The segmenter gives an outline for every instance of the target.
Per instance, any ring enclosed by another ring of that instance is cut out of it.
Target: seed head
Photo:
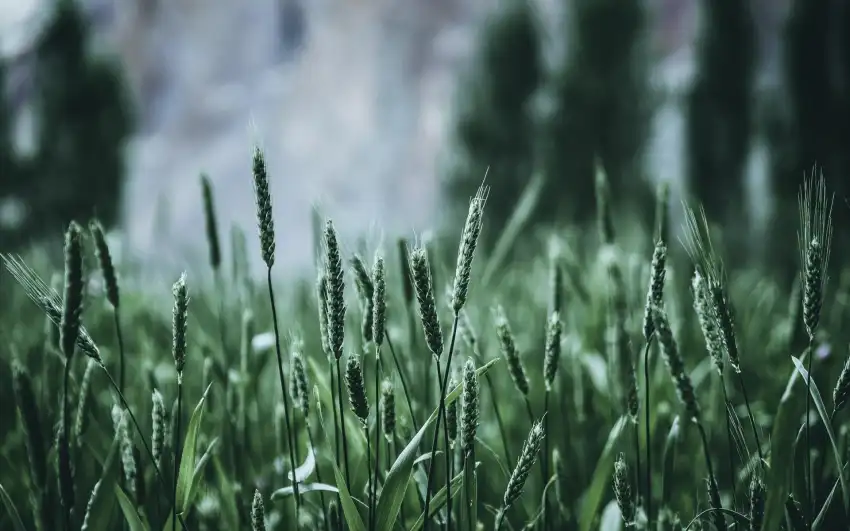
[[[335,359],[341,359],[344,336],[345,319],[344,282],[342,263],[337,236],[332,220],[327,220],[324,235],[325,251],[325,270],[327,277],[327,302],[328,324],[328,334],[330,350],[333,354]]]
[[[536,421],[533,425],[524,444],[523,449],[508,483],[503,500],[503,508],[507,510],[521,495],[530,471],[534,465],[542,443],[545,433],[541,421]]]
[[[677,394],[692,420],[698,421],[700,417],[700,411],[691,382],[679,353],[677,344],[673,335],[666,312],[660,308],[654,305],[652,312],[654,327],[658,337],[662,356],[676,386]]]
[[[259,490],[255,488],[252,504],[251,513],[252,531],[266,531],[264,505],[262,496]]]
[[[722,507],[719,488],[714,477],[710,475],[707,481],[707,485],[709,496],[709,503],[712,509],[721,509]],[[727,529],[725,518],[722,512],[718,510],[712,511],[712,519],[716,528],[719,529]]]
[[[64,253],[65,269],[64,293],[60,331],[60,343],[67,362],[72,358],[80,333],[82,313],[84,284],[82,258],[82,243],[81,230],[77,222],[71,222],[66,232]]]
[[[103,228],[98,220],[92,220],[89,225],[90,232],[94,241],[95,251],[104,280],[107,299],[114,308],[118,310],[119,304],[119,290],[114,266],[110,251],[106,241]]]
[[[211,267],[215,270],[219,269],[221,262],[221,255],[216,215],[215,206],[213,196],[212,185],[208,175],[201,173],[200,180],[201,182],[206,234],[209,250]]]
[[[63,410],[58,427],[56,438],[58,478],[60,498],[63,507],[72,508],[75,503],[75,494],[74,471],[70,453],[70,441],[68,441],[64,427],[66,421]]]
[[[256,202],[259,233],[263,260],[269,270],[274,264],[275,241],[274,224],[272,213],[272,204],[269,186],[269,182],[264,155],[259,146],[255,146],[253,156],[253,184]]]
[[[734,326],[733,312],[730,301],[724,289],[722,284],[714,283],[710,288],[710,292],[714,313],[717,317],[720,331],[721,343],[729,360],[730,365],[737,373],[741,373],[741,367]]]
[[[172,331],[173,335],[172,352],[179,381],[182,380],[182,375],[186,357],[187,345],[186,335],[188,318],[188,301],[189,303],[188,290],[186,284],[186,274],[184,272],[173,286],[172,290],[174,298],[172,321]]]
[[[136,490],[136,466],[133,443],[130,436],[129,425],[129,416],[126,411],[116,404],[113,407],[112,414],[115,432],[115,436],[118,441],[121,454],[121,459],[127,488],[131,493],[135,494]]]
[[[317,278],[316,287],[318,314],[322,349],[326,356],[331,355],[328,333],[328,286],[326,273],[320,271]]]
[[[377,346],[381,346],[384,340],[386,321],[386,284],[384,260],[382,256],[377,255],[374,261],[372,271],[372,282],[374,286],[373,303],[373,325],[372,338]]]
[[[473,449],[480,417],[480,392],[479,383],[474,361],[468,357],[463,369],[463,384],[461,398],[461,420],[460,427],[461,447],[463,455],[470,455]]]
[[[366,267],[359,255],[354,255],[350,260],[354,276],[355,284],[359,297],[362,313],[361,332],[364,342],[371,342],[373,339],[374,317],[374,286]]]
[[[446,406],[446,424],[448,439],[453,443],[457,440],[458,432],[458,401],[456,399]],[[458,384],[454,376],[451,376],[448,383],[448,389],[454,389]]]
[[[503,309],[501,305],[497,305],[494,310],[494,317],[496,330],[500,345],[500,350],[507,363],[509,373],[516,387],[522,394],[527,396],[529,391],[529,386],[524,367],[523,367],[511,328]]]
[[[765,488],[764,484],[759,477],[754,475],[750,484],[749,506],[750,512],[749,516],[750,520],[750,531],[761,531],[764,516],[765,494]]]
[[[722,375],[724,363],[722,338],[714,305],[711,300],[707,284],[702,275],[697,270],[693,277],[691,287],[694,307],[706,346],[707,351],[715,365],[718,373]]]
[[[651,310],[652,306],[659,306],[663,305],[663,292],[666,273],[666,260],[667,250],[666,246],[662,240],[658,240],[654,248],[651,266],[650,280],[647,294],[644,314],[643,331],[645,341],[648,341],[654,331]]]
[[[620,453],[615,462],[614,469],[613,486],[615,495],[622,517],[624,521],[625,527],[635,527],[636,503],[632,491],[628,469],[625,459],[624,454]]]
[[[483,212],[489,192],[489,188],[482,185],[470,202],[468,213],[462,235],[458,254],[452,294],[452,307],[455,315],[461,310],[467,301],[471,270],[475,251],[483,222]]]
[[[361,364],[358,354],[352,353],[348,357],[346,366],[345,381],[348,393],[350,405],[352,410],[364,426],[368,423],[369,407],[366,394]]]
[[[544,360],[544,379],[547,392],[551,391],[554,383],[558,368],[561,351],[562,322],[558,311],[554,311],[550,316],[547,326]]]
[[[396,425],[395,396],[394,386],[387,378],[382,382],[381,395],[381,402],[382,430],[385,437],[388,441],[392,441],[395,433]]]
[[[800,228],[798,235],[801,257],[801,274],[803,289],[803,321],[810,339],[812,341],[819,322],[824,292],[827,279],[827,273],[833,229],[831,217],[834,197],[827,193],[825,180],[822,173],[813,170],[810,176],[805,179],[799,195]]]
[[[309,413],[309,387],[304,362],[299,350],[295,350],[291,356],[291,367],[290,392],[295,406],[306,418]]]
[[[86,365],[82,380],[80,384],[78,395],[77,407],[74,426],[74,438],[78,445],[82,445],[82,436],[84,432],[88,400],[88,395],[90,390],[92,375],[97,364],[93,359],[89,358]]]
[[[413,250],[410,254],[410,264],[411,274],[418,302],[420,316],[429,349],[438,360],[443,352],[443,340],[437,312],[429,261],[425,248],[421,247]]]
[[[850,355],[846,360],[843,368],[835,385],[833,393],[833,416],[844,408],[850,398]]]
[[[158,390],[154,389],[152,396],[152,426],[151,449],[155,463],[160,464],[164,446],[165,426],[165,417],[166,415],[164,401],[162,396]]]

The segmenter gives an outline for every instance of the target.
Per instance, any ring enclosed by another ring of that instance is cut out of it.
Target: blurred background
[[[671,216],[679,216],[682,196],[702,201],[711,220],[734,229],[726,232],[729,246],[744,250],[747,260],[794,258],[797,190],[804,174],[818,164],[836,195],[836,215],[844,220],[850,177],[850,2],[839,0],[252,0],[237,2],[185,0],[19,0],[0,2],[0,247],[8,252],[58,238],[69,219],[85,222],[95,215],[116,234],[123,255],[146,267],[183,268],[206,257],[199,175],[205,172],[213,182],[221,232],[239,226],[254,239],[255,215],[251,182],[251,146],[264,147],[272,180],[280,271],[306,271],[312,265],[311,222],[314,209],[332,217],[347,238],[420,234],[453,226],[489,167],[488,234],[495,238],[530,182],[541,183],[530,221],[539,224],[580,224],[593,220],[594,172],[601,167],[610,179],[617,216],[651,220],[655,186],[667,180],[673,192]]]

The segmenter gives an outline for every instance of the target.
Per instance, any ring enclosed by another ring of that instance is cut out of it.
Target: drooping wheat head
[[[203,207],[205,222],[205,229],[207,242],[209,250],[210,265],[214,270],[218,270],[221,264],[221,252],[220,243],[215,205],[213,195],[212,184],[207,174],[201,173],[200,179],[202,190]]]
[[[544,379],[547,392],[551,392],[556,378],[561,352],[561,339],[563,327],[559,311],[553,311],[548,319],[544,354]]]
[[[114,309],[118,310],[120,301],[119,292],[116,273],[113,261],[105,236],[103,228],[98,220],[92,220],[89,224],[89,228],[93,239],[96,256],[103,276],[106,292],[107,299]]]
[[[526,397],[529,392],[529,385],[524,367],[517,348],[513,333],[502,306],[497,304],[493,310],[494,322],[502,356],[505,358],[509,373],[517,389]]]
[[[631,485],[631,477],[629,473],[624,454],[621,452],[618,456],[614,464],[613,483],[613,488],[615,497],[626,528],[635,527],[636,504]]]

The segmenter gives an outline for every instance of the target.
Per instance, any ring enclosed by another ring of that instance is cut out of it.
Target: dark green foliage
[[[651,194],[641,182],[640,162],[649,130],[652,107],[648,85],[648,64],[644,41],[646,12],[643,0],[579,0],[570,4],[572,12],[564,33],[570,38],[564,63],[555,73],[548,86],[552,107],[542,120],[539,153],[540,166],[548,180],[550,193],[544,193],[541,208],[544,212],[552,212],[565,207],[572,220],[591,221],[594,210],[594,177],[597,157],[608,176],[611,188],[618,194],[640,193],[635,199],[651,202]]]
[[[727,214],[740,211],[743,191],[743,179],[750,146],[754,70],[755,62],[755,29],[749,2],[745,0],[705,0],[701,3],[704,28],[696,56],[696,75],[686,100],[688,177],[693,192],[704,205],[708,216],[713,219],[724,219]]]
[[[454,134],[458,145],[458,160],[452,169],[448,186],[452,197],[465,207],[487,173],[487,182],[493,185],[493,193],[489,199],[491,213],[497,213],[487,231],[491,238],[496,235],[513,208],[533,170],[533,123],[529,108],[532,97],[540,83],[542,72],[539,33],[535,16],[529,3],[523,0],[509,0],[503,8],[488,20],[479,38],[480,48],[468,79],[461,87]]]
[[[28,237],[38,237],[55,232],[56,224],[65,224],[72,219],[87,219],[96,214],[107,227],[116,223],[124,173],[123,147],[131,129],[131,117],[120,72],[112,64],[90,57],[88,47],[88,28],[77,2],[64,0],[59,2],[38,39],[35,47],[36,83],[35,103],[38,114],[37,150],[33,166],[35,178],[27,179],[21,192],[30,209],[22,234]]]

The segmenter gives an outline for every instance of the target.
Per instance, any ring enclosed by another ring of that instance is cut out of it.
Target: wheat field
[[[115,263],[98,221],[71,223],[65,234],[64,264],[51,263],[40,254],[3,255],[0,374],[2,452],[0,529],[21,530],[395,530],[725,529],[754,530],[843,529],[850,517],[847,472],[850,367],[844,323],[850,294],[850,275],[830,260],[832,199],[822,176],[813,174],[800,184],[799,278],[789,290],[765,270],[726,270],[716,231],[696,205],[688,205],[683,239],[672,241],[666,217],[668,194],[659,188],[656,223],[637,242],[618,238],[621,222],[602,174],[597,181],[598,230],[589,237],[577,227],[523,234],[520,211],[491,248],[478,243],[487,226],[487,186],[471,198],[466,224],[453,235],[425,240],[373,241],[357,254],[339,239],[331,218],[321,224],[316,281],[275,283],[275,254],[288,252],[276,238],[263,152],[256,148],[252,162],[259,230],[225,256],[219,239],[213,190],[203,178],[197,199],[204,205],[210,276],[174,278],[170,305],[157,295],[170,287],[136,283],[123,263]],[[259,252],[267,269],[266,278],[251,278],[244,264],[247,252]]]

